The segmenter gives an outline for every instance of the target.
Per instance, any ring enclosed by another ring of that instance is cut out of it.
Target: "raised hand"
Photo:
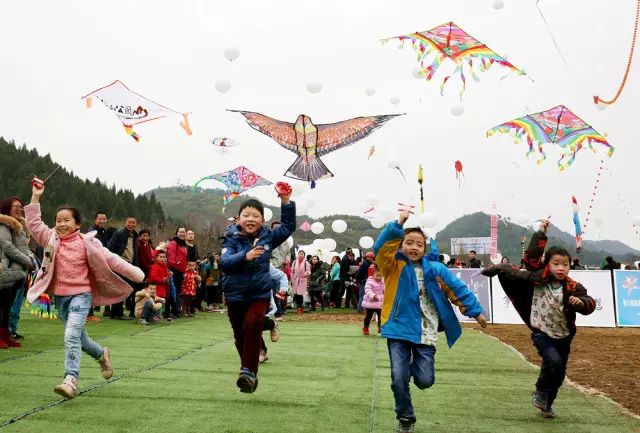
[[[398,221],[400,224],[400,225],[404,225],[404,224],[407,220],[409,218],[410,214],[408,210],[404,210],[400,212],[399,216]]]

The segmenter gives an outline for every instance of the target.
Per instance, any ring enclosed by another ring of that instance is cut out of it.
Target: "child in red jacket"
[[[197,288],[201,280],[201,278],[196,269],[197,264],[193,261],[189,261],[187,264],[187,268],[183,280],[181,292],[182,296],[182,314],[192,318],[195,310],[193,303],[196,293]]]
[[[172,321],[171,313],[176,314],[177,312],[177,305],[170,288],[169,281],[171,277],[167,264],[167,254],[164,250],[159,250],[156,255],[155,262],[151,265],[147,279],[147,283],[154,283],[156,286],[156,295],[166,299],[164,312],[164,316],[168,321]]]

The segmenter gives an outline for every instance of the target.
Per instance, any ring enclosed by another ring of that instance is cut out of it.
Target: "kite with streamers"
[[[218,147],[223,148],[234,147],[239,145],[239,142],[233,139],[226,137],[217,137],[210,140],[211,144]]]
[[[280,121],[255,112],[228,110],[241,113],[252,128],[270,137],[286,149],[298,155],[297,159],[286,171],[284,175],[292,178],[310,182],[311,188],[315,188],[315,181],[334,176],[319,158],[324,155],[352,144],[364,138],[399,114],[359,117],[330,124],[314,125],[309,117],[303,114],[299,115],[295,123]]]
[[[181,113],[152,101],[130,90],[125,84],[118,80],[104,87],[98,89],[82,97],[85,100],[87,109],[92,107],[92,98],[96,98],[115,114],[123,124],[126,133],[138,142],[141,138],[133,129],[134,125],[158,119],[172,115],[178,115],[183,117],[180,125],[188,135],[192,135],[188,119],[188,113]]]
[[[401,41],[410,40],[413,47],[418,55],[417,59],[420,64],[420,71],[427,81],[431,80],[443,61],[448,58],[457,65],[451,75],[445,77],[441,84],[441,94],[444,94],[444,86],[452,76],[458,75],[462,82],[461,97],[466,87],[466,81],[464,70],[467,66],[473,80],[479,81],[476,70],[483,72],[488,70],[495,64],[503,66],[520,75],[527,75],[524,71],[519,69],[505,59],[465,32],[453,22],[449,22],[427,31],[419,32],[383,39],[383,43],[396,39]]]
[[[580,254],[582,243],[582,234],[583,234],[580,221],[579,214],[579,209],[576,197],[572,196],[573,221],[575,229],[576,252]]]
[[[527,156],[535,152],[534,146],[540,154],[539,165],[547,158],[542,146],[548,142],[561,147],[562,155],[557,164],[560,170],[565,170],[574,163],[577,153],[586,145],[595,152],[594,143],[598,143],[608,148],[607,154],[610,158],[615,150],[602,135],[563,105],[560,105],[545,111],[531,114],[506,122],[487,131],[487,137],[492,136],[496,133],[506,133],[516,138],[516,144],[526,138],[529,148]]]
[[[56,309],[53,301],[48,294],[44,293],[37,298],[31,305],[30,310],[30,314],[37,317],[54,320],[58,318],[58,313]]]
[[[253,172],[245,166],[240,166],[228,171],[204,177],[196,182],[193,186],[194,192],[200,183],[205,180],[214,180],[223,183],[229,191],[223,195],[223,211],[229,203],[243,192],[254,187],[271,185],[272,183]]]
[[[456,178],[458,181],[458,186],[460,187],[462,177],[463,179],[464,177],[463,166],[460,160],[456,160],[454,164],[454,165],[456,172]]]

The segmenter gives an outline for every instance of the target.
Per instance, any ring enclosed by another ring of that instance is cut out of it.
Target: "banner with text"
[[[478,299],[484,310],[487,322],[491,322],[491,295],[489,278],[479,274],[480,269],[450,269],[454,276],[464,282],[475,295]],[[475,319],[463,315],[455,305],[454,310],[459,320],[463,322],[475,322]]]
[[[614,270],[614,277],[615,294],[617,313],[617,321],[619,326],[640,326],[640,271],[632,271]]]
[[[476,251],[477,254],[482,255],[487,255],[491,254],[492,241],[490,237],[469,237],[465,238],[451,238],[451,255],[456,256],[456,255],[467,254],[472,250]]]
[[[591,314],[586,316],[581,314],[576,314],[576,325],[581,326],[604,327],[615,327],[616,323],[613,291],[611,283],[611,273],[607,270],[603,271],[573,270],[568,275],[573,279],[581,283],[586,289],[589,295],[596,300],[596,310]]]

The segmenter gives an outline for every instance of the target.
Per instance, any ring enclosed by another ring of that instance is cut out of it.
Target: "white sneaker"
[[[64,378],[62,383],[54,387],[54,392],[68,399],[73,399],[78,395],[77,388],[77,380],[74,376],[68,375]]]
[[[142,325],[148,325],[148,322],[144,319],[140,319],[138,323]]]

